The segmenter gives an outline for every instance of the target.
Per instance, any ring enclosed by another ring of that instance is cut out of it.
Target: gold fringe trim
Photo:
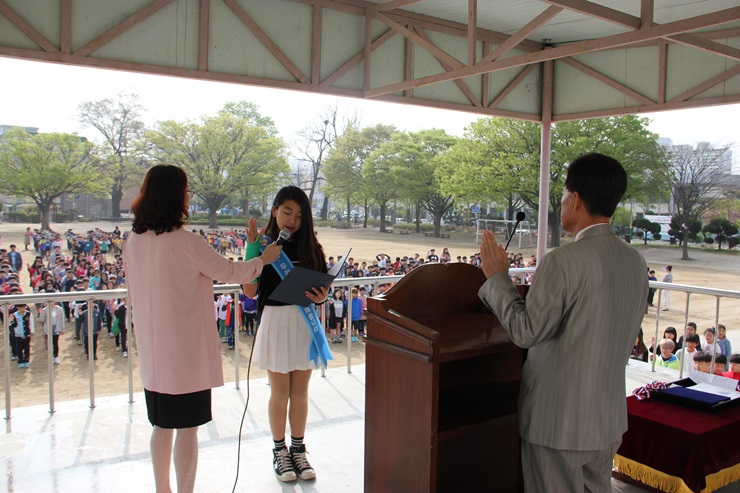
[[[617,454],[614,458],[614,464],[617,471],[645,484],[664,492],[669,493],[693,493],[681,478],[669,475],[657,470]],[[701,493],[710,493],[718,489],[734,482],[740,480],[740,463],[728,468],[721,470],[706,477],[706,486]]]

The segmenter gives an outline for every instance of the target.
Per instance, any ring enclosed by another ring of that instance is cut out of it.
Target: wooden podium
[[[517,423],[517,402],[524,352],[512,343],[494,315],[484,311],[476,292],[486,279],[479,268],[463,263],[425,265],[414,270],[383,295],[369,299],[366,356],[365,474],[364,487],[366,493],[466,492],[491,491],[512,492],[518,489],[520,450]]]

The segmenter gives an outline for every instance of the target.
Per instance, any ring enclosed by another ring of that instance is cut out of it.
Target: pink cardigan
[[[138,352],[140,373],[144,387],[149,390],[169,394],[182,394],[200,391],[223,385],[220,339],[216,327],[213,304],[213,279],[228,283],[248,283],[262,272],[263,262],[258,258],[245,262],[232,262],[217,253],[202,237],[182,229],[158,235],[150,231],[142,234],[131,233],[123,249],[124,266]]]

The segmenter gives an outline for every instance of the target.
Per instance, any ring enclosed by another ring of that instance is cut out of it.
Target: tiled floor
[[[127,395],[96,399],[96,409],[90,409],[87,401],[58,402],[55,415],[48,414],[48,405],[13,409],[13,418],[5,423],[5,433],[0,436],[0,489],[13,493],[145,492],[154,491],[148,445],[151,428],[147,420],[143,395],[137,394],[134,404],[129,404]],[[309,420],[306,439],[310,459],[319,477],[314,481],[283,484],[276,480],[271,468],[271,442],[266,410],[269,388],[265,379],[250,381],[251,396],[242,434],[239,476],[236,492],[361,492],[363,487],[364,385],[364,366],[358,364],[350,375],[344,368],[331,369],[323,379],[317,371],[311,383]],[[237,390],[231,382],[213,393],[214,420],[199,430],[200,450],[196,492],[227,492],[232,490],[236,476],[239,428],[247,393],[245,388]],[[639,363],[633,363],[627,369],[627,390],[658,378]],[[632,486],[613,480],[615,491],[627,493],[642,491]],[[740,491],[740,487],[729,486],[721,492]]]

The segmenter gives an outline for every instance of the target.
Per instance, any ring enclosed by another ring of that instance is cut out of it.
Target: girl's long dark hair
[[[281,188],[278,192],[273,203],[273,209],[277,209],[281,204],[289,200],[293,200],[299,205],[301,212],[301,224],[299,229],[293,233],[293,241],[298,241],[298,258],[301,266],[314,270],[326,271],[326,261],[324,251],[315,234],[311,208],[307,197],[304,191],[298,187],[292,185]],[[275,217],[271,214],[264,233],[273,241],[277,239],[280,232]]]
[[[136,233],[143,233],[150,230],[154,231],[157,235],[179,229],[189,216],[188,208],[185,199],[185,195],[188,182],[186,173],[179,166],[160,164],[149,169],[141,186],[139,194],[130,208],[134,216],[132,229]]]

